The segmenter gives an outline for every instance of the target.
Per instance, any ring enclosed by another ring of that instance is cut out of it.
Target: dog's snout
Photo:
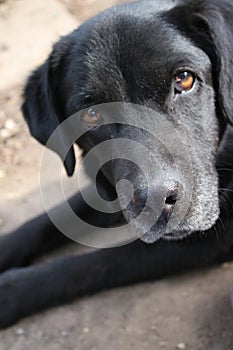
[[[151,215],[160,213],[160,215],[157,223],[161,226],[161,225],[165,227],[169,220],[173,212],[175,206],[177,202],[181,197],[181,185],[177,182],[168,182],[161,185],[154,186],[154,188],[150,189],[146,188],[142,188],[136,191],[134,198],[135,200],[134,202],[137,210],[141,211],[146,207],[148,212]]]

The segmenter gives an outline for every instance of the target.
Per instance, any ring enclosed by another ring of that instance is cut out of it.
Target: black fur
[[[118,6],[104,12],[89,21],[69,35],[64,37],[55,45],[49,58],[29,79],[24,94],[23,113],[33,136],[44,145],[56,127],[73,113],[97,104],[111,102],[128,102],[147,107],[168,118],[174,127],[179,127],[198,147],[190,152],[194,168],[194,186],[190,208],[179,227],[179,232],[171,232],[164,234],[163,238],[150,245],[144,242],[156,241],[159,229],[156,225],[142,240],[117,248],[97,251],[84,255],[61,258],[47,263],[28,266],[33,258],[69,242],[53,225],[45,214],[27,223],[11,234],[0,238],[0,327],[8,327],[21,318],[44,309],[70,301],[77,297],[105,289],[157,278],[167,275],[232,259],[233,253],[232,209],[231,205],[233,189],[233,130],[231,125],[233,121],[233,23],[233,3],[229,0],[156,0],[148,0]],[[98,176],[98,185],[104,197],[111,201],[118,195],[115,185],[119,179],[126,178],[132,182],[140,200],[144,199],[145,193],[141,189],[141,174],[133,165],[119,161],[108,164]],[[111,128],[100,126],[86,133],[78,142],[85,155],[97,143],[112,136],[133,139],[152,148],[156,148],[153,140],[144,132],[129,127],[112,125]],[[70,202],[74,210],[85,220],[102,227],[107,227],[127,221],[135,214],[137,208],[130,206],[124,213],[106,214],[95,211],[86,204],[78,193]],[[196,86],[191,92],[174,97],[173,81],[175,72],[180,68],[191,70],[196,74]],[[68,175],[72,175],[75,167],[74,151],[72,146],[64,162]],[[63,156],[63,149],[68,141],[68,135],[61,133],[53,150]],[[168,169],[168,179],[174,172],[172,162],[159,150],[154,151]],[[149,130],[156,129],[156,123],[151,120]],[[151,177],[158,175],[152,165]],[[166,178],[162,185],[166,186]],[[57,211],[60,216],[59,206]]]

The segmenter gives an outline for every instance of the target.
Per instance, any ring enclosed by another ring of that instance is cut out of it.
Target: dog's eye
[[[191,90],[194,85],[195,81],[195,76],[191,72],[183,71],[181,72],[179,72],[175,77],[175,89],[177,93],[187,92]]]
[[[92,108],[87,109],[83,114],[82,118],[85,123],[89,126],[95,126],[100,123],[101,119],[102,121],[102,117],[101,113],[97,112],[94,108],[90,107]]]

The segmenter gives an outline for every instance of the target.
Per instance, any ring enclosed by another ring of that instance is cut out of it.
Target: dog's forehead
[[[166,16],[173,13],[171,10],[176,8],[181,2],[180,0],[174,0],[160,1],[149,0],[145,1],[139,1],[115,7],[102,13],[93,20],[91,27],[89,41],[88,45],[90,49],[89,53],[91,57],[106,58],[116,58],[117,56],[127,55],[127,61],[131,54],[135,60],[135,51],[140,52],[146,56],[150,53],[161,55],[161,51],[165,51],[176,48],[184,41],[188,42],[187,38],[181,36],[177,28],[167,22]],[[177,17],[177,12],[174,12],[174,16]]]
[[[145,87],[151,78],[156,86],[156,79],[165,83],[165,77],[173,73],[172,70],[177,68],[177,65],[183,66],[188,60],[191,61],[198,57],[197,61],[201,65],[205,65],[206,56],[186,37],[175,28],[164,20],[162,15],[164,12],[158,11],[148,12],[147,10],[139,15],[125,12],[121,13],[117,12],[102,18],[93,25],[88,44],[86,65],[87,69],[87,86],[92,90],[95,88],[97,92],[105,90],[109,92],[111,98],[126,98],[127,83],[130,82],[130,91],[133,92],[133,87],[138,90],[138,86]]]
[[[105,16],[113,16],[116,14],[126,14],[127,16],[132,15],[140,17],[150,17],[157,13],[158,14],[165,11],[168,11],[174,8],[179,5],[183,4],[184,0],[165,0],[167,1],[161,0],[140,0],[132,1],[132,0],[128,3],[124,3],[120,5],[115,6],[109,9],[104,11],[103,14]]]

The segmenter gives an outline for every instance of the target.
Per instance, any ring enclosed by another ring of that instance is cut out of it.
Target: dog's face
[[[147,215],[151,216],[155,215],[158,200],[162,209],[159,218],[142,239],[147,242],[153,242],[161,236],[168,239],[178,239],[196,231],[204,231],[210,229],[215,223],[219,215],[218,179],[216,168],[216,159],[222,131],[224,124],[221,119],[229,110],[228,98],[221,89],[228,87],[221,74],[231,74],[222,71],[224,66],[227,71],[228,62],[222,61],[229,59],[218,55],[228,56],[226,49],[222,49],[217,41],[217,32],[211,23],[213,14],[208,12],[208,1],[203,8],[193,1],[185,5],[181,2],[161,1],[142,1],[113,9],[102,14],[91,20],[55,45],[49,60],[32,77],[26,89],[26,100],[23,110],[32,132],[42,143],[46,142],[49,136],[58,124],[71,115],[82,110],[78,115],[82,126],[88,132],[77,141],[85,154],[100,142],[111,139],[126,139],[135,141],[153,152],[147,163],[147,179],[150,183],[150,192],[142,170],[134,164],[142,164],[141,154],[136,152],[134,148],[128,149],[136,163],[121,159],[114,159],[114,146],[112,150],[112,161],[102,167],[102,172],[107,182],[115,188],[123,208],[127,199],[125,194],[117,185],[120,179],[128,179],[134,187],[133,198],[123,211],[125,217],[129,222],[146,206]],[[103,111],[99,105],[112,102],[121,102],[124,110],[122,124],[113,122],[109,114],[113,111],[107,107]],[[175,230],[167,228],[170,216],[184,210],[181,204],[187,193],[189,198],[188,205]],[[140,118],[145,117],[145,126],[135,127],[134,108],[126,108],[131,104],[140,106]],[[74,157],[72,148],[64,162],[68,173],[72,173],[74,165]],[[184,149],[184,160],[180,161],[181,152],[177,155],[177,141]],[[101,159],[102,154],[97,152],[94,157]],[[158,141],[157,134],[164,140],[164,144]],[[48,124],[41,132],[41,123]],[[160,125],[169,125],[169,131],[164,127]]]

